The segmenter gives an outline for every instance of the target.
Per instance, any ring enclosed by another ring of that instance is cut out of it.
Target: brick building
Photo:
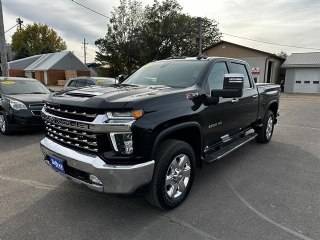
[[[46,85],[58,85],[58,80],[68,80],[68,79],[80,76],[90,76],[90,71],[73,53],[69,51],[61,52],[31,56],[27,58],[12,61],[8,63],[9,67],[9,76],[14,77],[25,77],[34,78],[40,81]]]

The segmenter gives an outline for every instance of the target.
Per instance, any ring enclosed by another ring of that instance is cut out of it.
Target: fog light
[[[89,179],[90,177],[91,182],[99,185],[102,185],[102,183],[99,179],[99,178],[94,175],[90,174]]]
[[[120,152],[128,155],[133,153],[133,148],[132,133],[111,133],[110,135],[113,147],[116,152]]]

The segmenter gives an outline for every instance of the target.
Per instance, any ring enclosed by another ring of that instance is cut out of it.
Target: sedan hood
[[[44,103],[47,99],[49,95],[49,94],[18,94],[16,95],[6,95],[7,98],[20,101],[26,103]]]

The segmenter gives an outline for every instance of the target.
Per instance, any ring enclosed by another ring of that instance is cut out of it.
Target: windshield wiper
[[[26,93],[29,94],[47,94],[43,92],[29,92],[31,93]]]

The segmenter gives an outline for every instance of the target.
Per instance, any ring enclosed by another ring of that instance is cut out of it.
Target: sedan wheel
[[[7,132],[6,131],[6,121],[4,116],[0,114],[0,131],[3,133]]]

